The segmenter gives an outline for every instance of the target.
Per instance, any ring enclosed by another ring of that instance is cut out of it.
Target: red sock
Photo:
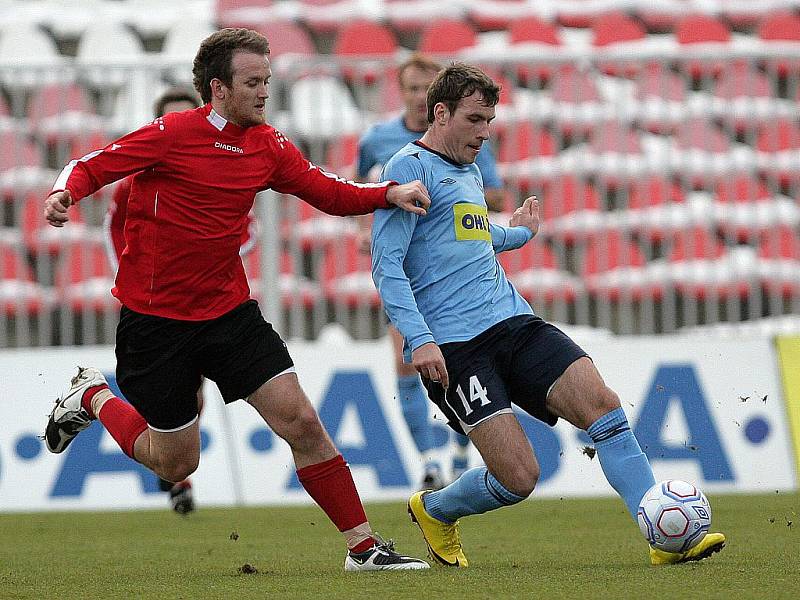
[[[307,466],[297,470],[298,479],[308,493],[323,510],[341,533],[350,530],[368,521],[348,466],[340,454],[332,459],[312,465]],[[350,550],[357,552],[367,551],[374,544],[374,540],[370,538],[361,542]]]
[[[147,427],[146,421],[131,405],[116,396],[107,400],[99,412],[98,418],[126,455],[134,459],[134,443],[139,436]]]

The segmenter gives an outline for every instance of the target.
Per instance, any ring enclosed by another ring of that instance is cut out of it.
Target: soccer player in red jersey
[[[329,214],[354,215],[394,205],[423,216],[431,201],[422,183],[357,184],[325,172],[307,161],[285,136],[266,123],[264,112],[271,73],[268,40],[258,33],[244,29],[222,29],[202,41],[193,65],[194,84],[205,104],[196,110],[168,114],[65,167],[45,202],[44,214],[51,226],[65,226],[70,205],[107,184],[134,173],[125,226],[125,248],[121,255],[113,293],[122,303],[116,338],[117,380],[130,405],[113,395],[97,368],[80,368],[69,391],[55,403],[44,436],[49,451],[61,453],[78,433],[98,418],[126,454],[168,481],[180,482],[196,470],[201,453],[196,392],[202,375],[216,382],[226,403],[243,398],[256,409],[267,425],[290,445],[301,484],[343,534],[348,548],[344,569],[355,571],[429,568],[425,561],[401,555],[372,532],[348,467],[330,439],[299,382],[285,343],[265,320],[251,295],[238,249],[256,192],[269,188],[297,196]]]

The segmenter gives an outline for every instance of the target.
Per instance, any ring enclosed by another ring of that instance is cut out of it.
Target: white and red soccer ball
[[[711,507],[706,497],[700,489],[689,483],[679,480],[668,480],[657,483],[647,491],[640,502],[637,518],[640,530],[652,547],[663,551],[676,553],[685,552],[695,546],[704,538],[710,527],[711,521]]]

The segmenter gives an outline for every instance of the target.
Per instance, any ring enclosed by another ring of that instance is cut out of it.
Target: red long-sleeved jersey
[[[207,104],[197,109],[164,115],[136,131],[67,165],[56,181],[53,192],[68,189],[76,201],[107,184],[134,173],[128,203],[125,231],[126,248],[122,253],[113,293],[128,308],[142,313],[183,320],[206,320],[222,315],[248,299],[250,291],[238,250],[256,192],[269,188],[294,195],[325,212],[336,215],[364,214],[386,206],[386,184],[357,184],[325,172],[307,161],[295,146],[270,125],[242,128],[227,121]]]

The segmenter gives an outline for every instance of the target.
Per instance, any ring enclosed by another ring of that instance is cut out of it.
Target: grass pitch
[[[201,507],[185,519],[166,510],[110,513],[0,514],[0,599],[38,599],[181,598],[190,599],[311,598],[319,599],[388,598],[392,599],[559,598],[800,598],[800,493],[754,496],[712,496],[715,529],[728,535],[728,547],[704,562],[666,567],[649,567],[647,547],[619,500],[531,500],[510,508],[462,520],[462,536],[472,567],[460,570],[437,568],[422,572],[353,574],[343,572],[344,546],[340,536],[317,507],[280,507],[217,509]],[[367,510],[374,527],[385,537],[393,537],[402,553],[424,556],[426,548],[418,531],[409,521],[403,503],[367,504]]]

